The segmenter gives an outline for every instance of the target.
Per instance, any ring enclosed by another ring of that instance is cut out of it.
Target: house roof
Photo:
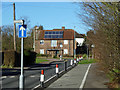
[[[38,30],[39,34],[38,32],[38,39],[41,40],[52,40],[50,39],[55,40],[70,40],[74,39],[74,30],[72,29],[54,29],[52,30]],[[45,32],[45,31],[63,31],[63,38],[53,38],[55,39],[49,38],[51,39],[47,38],[44,38]],[[75,32],[76,36],[75,37],[79,38],[83,38],[83,35],[81,34],[77,34],[79,33]]]

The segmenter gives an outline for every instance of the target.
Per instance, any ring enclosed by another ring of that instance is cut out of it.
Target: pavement
[[[105,74],[102,70],[98,69],[99,68],[97,64],[95,62],[93,65],[92,63],[91,69],[90,67],[89,73],[87,77],[87,78],[84,88],[101,88],[101,90],[104,88],[106,89],[104,90],[109,90],[107,86],[105,84],[109,82],[109,80]]]
[[[46,88],[46,90],[49,89],[53,90],[57,88],[57,89],[61,89],[61,88],[66,90],[67,89],[75,89],[73,90],[78,89],[80,89],[81,85],[83,84],[83,88],[86,89],[91,88],[91,90],[94,88],[101,88],[101,90],[104,88],[108,89],[106,88],[108,87],[104,85],[107,81],[108,83],[108,80],[105,76],[102,71],[98,71],[97,68],[96,70],[97,64],[91,64],[91,66],[88,72],[88,74],[86,78],[86,79],[83,80],[84,77],[85,79],[85,75],[88,69],[89,65],[90,64],[78,64],[77,66],[65,74],[60,78],[58,79]],[[97,73],[95,72],[99,72],[99,74]],[[83,83],[84,82],[84,85]]]

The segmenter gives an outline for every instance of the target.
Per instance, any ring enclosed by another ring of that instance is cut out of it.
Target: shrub
[[[11,68],[15,66],[20,66],[21,62],[21,54],[17,52],[13,51],[4,51],[4,59],[3,63],[4,61],[3,65],[6,67]],[[24,61],[23,59],[24,66],[27,66],[32,64],[35,63],[36,57],[36,53],[29,50],[24,50],[24,58],[23,56]]]
[[[86,58],[88,56],[85,54],[84,53],[83,58]]]
[[[56,54],[55,56],[54,54],[53,58],[57,58]]]
[[[14,66],[15,64],[15,58],[16,52],[14,51],[5,51],[4,54],[4,65],[7,66]]]

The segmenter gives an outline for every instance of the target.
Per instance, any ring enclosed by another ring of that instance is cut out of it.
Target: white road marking
[[[30,90],[33,90],[41,86],[39,85],[41,84],[38,85],[32,89]]]
[[[2,76],[1,79],[7,78],[7,76]]]
[[[15,78],[15,76],[10,76],[10,78]]]
[[[51,77],[44,82],[45,84],[47,82],[56,76],[57,75],[55,75]]]
[[[90,63],[85,74],[81,84],[79,88],[81,89],[79,90],[83,90],[82,89],[84,86],[88,73],[91,66],[91,65]]]
[[[30,75],[32,76],[28,76],[31,77],[41,77],[38,75]]]

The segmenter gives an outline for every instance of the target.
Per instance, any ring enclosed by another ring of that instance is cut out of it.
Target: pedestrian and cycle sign
[[[19,33],[18,37],[20,37],[18,38],[27,37],[27,25],[19,25]]]

